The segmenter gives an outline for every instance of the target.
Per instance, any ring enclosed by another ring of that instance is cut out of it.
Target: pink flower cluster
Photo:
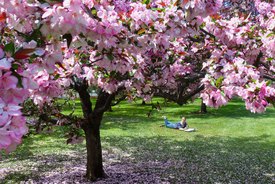
[[[14,150],[19,143],[20,145],[22,136],[27,133],[27,129],[24,116],[22,116],[20,104],[25,100],[28,95],[28,90],[18,87],[18,77],[14,76],[11,70],[12,62],[13,64],[14,58],[8,57],[8,53],[5,53],[1,47],[0,49],[0,150],[3,149],[9,152]],[[24,83],[24,87],[28,87]],[[28,80],[23,78],[22,80]]]
[[[33,74],[32,78],[38,86],[37,88],[30,90],[30,98],[32,98],[35,104],[40,105],[38,106],[43,106],[44,103],[50,103],[53,98],[56,97],[57,97],[63,94],[63,91],[59,80],[54,80],[54,76],[50,75],[45,69],[40,69],[36,67],[37,68],[33,71],[39,71]]]
[[[269,103],[268,100],[275,97],[275,89],[271,86],[267,86],[267,81],[262,81],[260,72],[253,67],[246,64],[246,62],[241,58],[236,57],[230,62],[226,62],[224,58],[213,58],[212,62],[207,66],[209,74],[203,80],[204,86],[205,84],[205,89],[201,95],[205,103],[209,106],[215,107],[219,107],[226,104],[231,98],[238,96],[244,100],[246,104],[246,108],[252,112],[260,113],[265,111]]]
[[[197,16],[206,17],[209,15],[212,15],[218,12],[218,11],[222,6],[223,0],[207,0],[209,1],[201,0],[192,0],[188,1],[184,0],[182,4],[181,5],[187,12],[187,19],[191,20],[192,19]]]

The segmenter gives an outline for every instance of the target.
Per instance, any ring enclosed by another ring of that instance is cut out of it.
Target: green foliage
[[[114,57],[112,53],[107,53],[107,58],[112,61],[114,60]]]
[[[267,38],[273,36],[275,36],[275,33],[273,32],[270,33],[266,36]]]
[[[5,51],[11,54],[12,56],[15,52],[15,47],[14,43],[11,42],[11,43],[6,44],[4,48],[4,52]]]
[[[220,88],[224,79],[224,77],[222,76],[220,77],[216,80],[216,87],[219,88]]]
[[[142,3],[147,5],[150,4],[150,0],[143,0]]]

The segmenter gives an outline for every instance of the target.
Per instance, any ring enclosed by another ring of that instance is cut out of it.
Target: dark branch
[[[212,34],[202,28],[199,29],[205,34],[208,35],[213,38],[216,39],[216,37]]]
[[[169,100],[176,102],[177,102],[177,95],[172,95],[174,94],[164,92],[162,91],[157,91],[159,92],[155,92],[154,95],[154,96],[158,97],[162,97]]]
[[[180,98],[177,102],[180,106],[181,105],[186,104],[189,99],[191,99],[191,97],[192,97],[200,92],[204,89],[204,88],[203,84],[202,86],[200,86],[194,90],[187,94],[186,94]]]
[[[75,76],[73,76],[72,78],[74,85],[73,83],[73,88],[78,92],[81,102],[83,113],[84,117],[87,118],[90,116],[88,115],[92,113],[92,103],[90,99],[90,95],[88,91],[88,82],[84,79],[80,79]]]
[[[102,114],[110,108],[112,100],[113,100],[116,94],[115,93],[111,94],[107,93],[102,90],[101,89],[98,95],[95,107],[93,114],[95,116],[99,114]]]
[[[195,81],[204,77],[206,73],[207,72],[202,71],[201,73],[196,73],[192,75],[186,76],[180,79],[179,80],[179,81],[189,83],[189,84],[194,82]]]
[[[275,81],[275,77],[269,76],[271,75],[264,74],[263,76],[265,79],[269,79],[270,80]]]
[[[127,96],[125,95],[124,95],[118,99],[113,103],[111,103],[111,107],[112,106],[118,105],[121,101],[125,100]]]
[[[91,64],[95,63],[101,60],[103,60],[103,56],[102,58],[96,59],[95,61],[91,61]]]
[[[197,38],[195,38],[190,36],[188,37],[191,41],[196,42],[200,42],[204,40]]]
[[[154,93],[154,96],[166,98],[167,99],[175,102],[180,105],[182,105],[186,103],[187,103],[188,100],[192,97],[197,94],[204,89],[204,86],[200,86],[198,87],[194,90],[189,93],[183,93],[181,96],[161,91],[162,90],[158,90],[158,92]]]
[[[257,57],[254,63],[254,66],[258,68],[260,64],[260,60],[263,55],[263,54],[260,50],[260,52]]]

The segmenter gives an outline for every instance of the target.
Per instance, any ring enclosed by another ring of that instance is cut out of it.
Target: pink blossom
[[[6,124],[6,123],[10,121],[10,116],[6,113],[2,113],[0,116],[0,127],[1,127]],[[0,107],[1,108],[1,104]],[[1,113],[1,110],[0,111]]]
[[[11,64],[12,60],[7,58],[4,58],[0,60],[0,69],[7,70],[9,70],[11,68]]]
[[[1,91],[0,89],[0,94],[3,98],[3,101],[6,103],[17,104],[21,103],[28,97],[29,93],[30,92],[26,89],[18,88],[12,89],[12,88],[10,89]]]
[[[2,59],[4,57],[5,53],[1,47],[0,49],[0,59]]]
[[[25,117],[21,116],[15,116],[14,118],[13,116],[10,126],[10,131],[13,131],[15,135],[15,136],[19,137],[19,139],[28,132],[28,129],[26,125],[26,121]]]
[[[12,142],[12,141],[8,133],[4,128],[0,128],[0,149],[6,149]]]
[[[260,89],[259,96],[259,98],[263,99],[265,96],[267,91],[266,90],[266,86],[267,85],[263,84]]]
[[[269,12],[270,10],[271,12],[272,7],[269,3],[265,2],[261,2],[260,0],[256,0],[255,3],[257,9],[260,14],[265,14]]]
[[[2,77],[1,75],[0,82],[0,87],[4,88],[5,89],[16,88],[18,81],[19,80],[15,77],[11,75],[11,72],[6,72]]]

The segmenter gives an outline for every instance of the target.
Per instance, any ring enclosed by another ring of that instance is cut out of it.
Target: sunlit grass
[[[159,168],[152,166],[149,167],[150,172],[159,172],[162,178],[167,178],[172,183],[272,183],[275,179],[275,109],[271,106],[264,114],[253,114],[246,110],[243,102],[237,99],[230,102],[228,106],[217,109],[208,108],[208,114],[201,114],[197,113],[200,108],[200,101],[197,100],[193,103],[181,107],[173,103],[164,103],[162,99],[154,99],[153,103],[160,102],[162,110],[158,111],[154,109],[150,117],[146,114],[152,109],[151,105],[141,105],[141,101],[131,103],[123,102],[113,108],[113,112],[107,112],[104,117],[101,130],[103,150],[107,150],[119,154],[128,154],[132,163],[146,163],[150,162],[165,163],[173,163],[168,168]],[[37,178],[40,174],[58,166],[48,165],[44,167],[39,167],[40,162],[39,157],[53,157],[56,161],[56,165],[60,161],[70,160],[77,161],[76,156],[80,154],[85,156],[85,145],[66,145],[64,135],[66,132],[66,128],[58,127],[54,133],[48,134],[31,135],[25,139],[19,149],[10,155],[3,157],[3,161],[0,162],[0,168],[15,168],[18,164],[25,165],[22,169],[8,175],[4,180],[6,182],[16,183],[31,178]],[[162,115],[166,115],[170,121],[179,121],[181,116],[185,116],[190,127],[194,127],[198,131],[189,133],[177,130],[160,127],[163,123]],[[75,115],[81,116],[82,114],[78,100]],[[30,172],[30,167],[37,168],[35,173]],[[70,106],[63,112],[70,113]]]

